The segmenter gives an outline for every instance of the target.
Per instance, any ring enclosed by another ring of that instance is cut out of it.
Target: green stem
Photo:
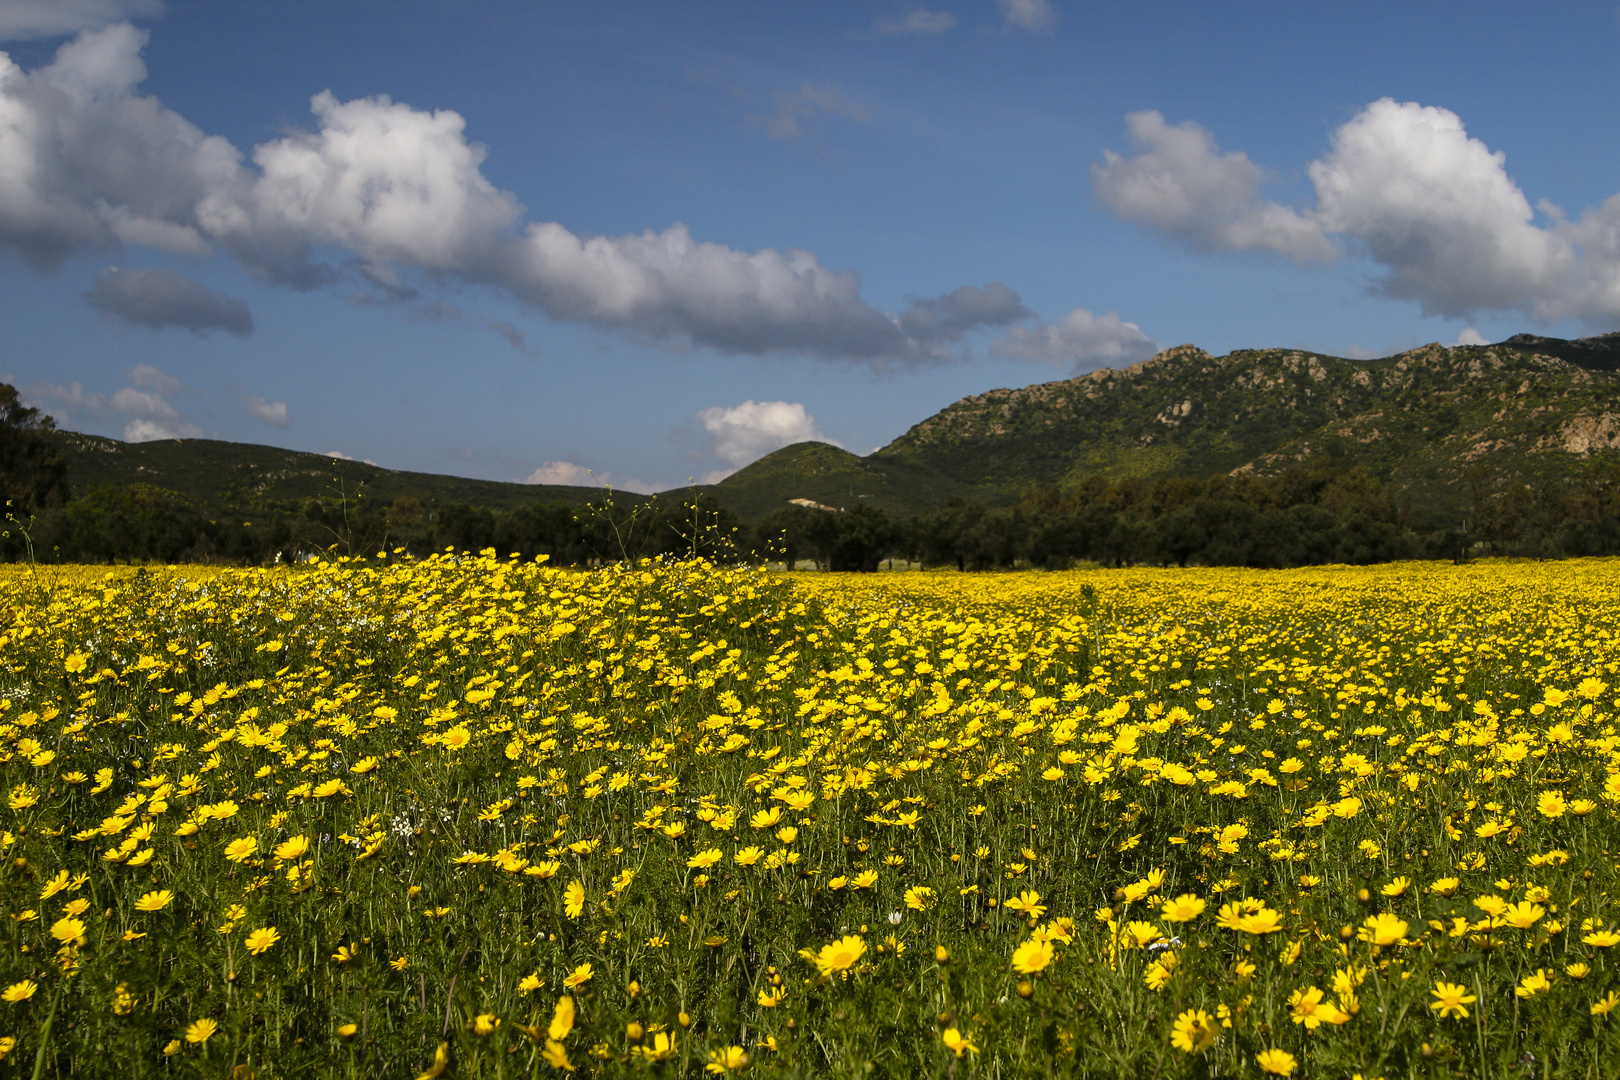
[[[50,1011],[42,1028],[32,1076],[32,1080],[41,1080],[44,1074],[46,1052],[49,1045],[50,1034],[59,1003],[62,989],[66,976],[57,982],[53,997]]]

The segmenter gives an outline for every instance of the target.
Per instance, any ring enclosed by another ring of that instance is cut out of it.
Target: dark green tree
[[[43,516],[34,534],[38,548],[65,562],[204,562],[213,560],[215,524],[178,493],[150,485],[140,484],[101,488]]]
[[[886,513],[879,508],[867,505],[858,505],[850,509],[826,516],[834,521],[835,529],[828,554],[829,569],[835,571],[875,572],[882,559],[890,553],[896,538],[895,531]]]
[[[65,503],[69,497],[66,460],[50,440],[56,424],[51,417],[23,404],[14,386],[0,382],[0,495],[12,514],[25,515]]]

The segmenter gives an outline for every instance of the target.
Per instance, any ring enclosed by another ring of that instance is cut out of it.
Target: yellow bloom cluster
[[[1134,570],[1008,575],[780,575],[695,562],[566,570],[484,556],[326,563],[243,571],[74,568],[0,572],[0,782],[9,815],[0,835],[0,1037],[31,1059],[54,1008],[46,1055],[62,1073],[95,1055],[218,1057],[287,1072],[419,1070],[424,1077],[525,1067],[616,1076],[676,1062],[690,1074],[919,1075],[973,1067],[1009,1076],[1173,1071],[1291,1075],[1316,1063],[1370,1078],[1424,1059],[1457,1073],[1484,1061],[1559,1060],[1593,1075],[1619,1075],[1615,812],[1620,806],[1620,591],[1611,561],[1257,572]]]

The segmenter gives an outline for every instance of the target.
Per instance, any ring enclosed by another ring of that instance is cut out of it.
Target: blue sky
[[[339,453],[393,467],[494,478],[661,488],[720,476],[787,442],[824,437],[863,455],[963,395],[1125,364],[1185,341],[1214,352],[1284,345],[1365,358],[1428,342],[1498,340],[1522,329],[1570,337],[1620,328],[1620,10],[1614,3],[1096,4],[1041,0],[836,3],[232,2],[177,0],[0,0],[0,374],[67,427],[128,438],[203,436]]]

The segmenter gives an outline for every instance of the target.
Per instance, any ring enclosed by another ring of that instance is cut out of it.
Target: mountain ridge
[[[1043,487],[1072,485],[1093,475],[1113,481],[1167,474],[1203,478],[1219,473],[1265,475],[1323,458],[1360,465],[1412,503],[1449,515],[1467,500],[1461,489],[1480,468],[1488,468],[1497,485],[1566,476],[1590,456],[1620,450],[1620,334],[1572,342],[1541,338],[1487,346],[1450,347],[1433,343],[1377,360],[1352,360],[1298,349],[1237,350],[1218,358],[1193,345],[1176,346],[1128,368],[1102,369],[1073,378],[968,396],[914,426],[866,460],[921,465],[1004,502]]]
[[[1358,361],[1300,349],[1243,349],[1217,357],[1194,345],[1179,345],[1133,365],[963,397],[864,458],[824,442],[797,443],[772,452],[717,483],[664,492],[664,497],[706,493],[746,521],[759,520],[797,500],[844,509],[867,504],[901,516],[932,512],[953,498],[1010,506],[1041,490],[1073,486],[1093,476],[1117,483],[1171,474],[1200,479],[1218,474],[1270,476],[1296,466],[1361,467],[1424,518],[1453,517],[1485,488],[1498,493],[1510,484],[1557,483],[1596,458],[1620,458],[1620,333],[1570,340],[1521,334],[1489,346],[1446,346],[1434,342],[1384,358]],[[600,488],[490,481],[386,469],[361,462],[266,446],[209,440],[130,443],[71,431],[51,436],[69,459],[69,479],[76,497],[98,486],[148,482],[204,503],[322,498],[363,482],[367,499],[417,498],[428,508],[458,502],[504,510],[544,500],[582,506],[605,495]],[[628,504],[643,497],[613,493]]]

